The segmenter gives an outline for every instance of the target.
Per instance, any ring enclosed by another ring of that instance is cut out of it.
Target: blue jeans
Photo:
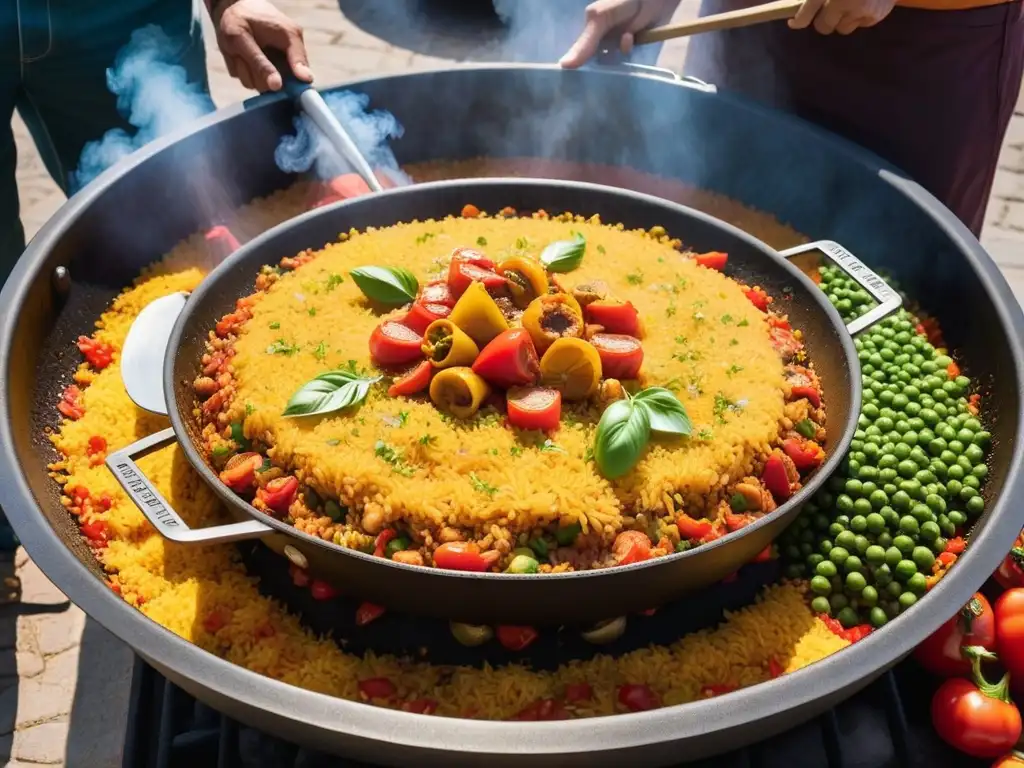
[[[16,147],[10,123],[16,108],[28,128],[51,177],[67,194],[70,174],[75,170],[84,145],[101,138],[108,130],[119,127],[133,134],[134,130],[118,111],[115,98],[107,88],[106,72],[135,29],[157,23],[173,41],[179,53],[176,62],[186,69],[189,80],[207,88],[204,47],[200,27],[194,24],[190,0],[1,0],[0,5],[0,124],[7,128],[0,136],[0,285],[4,281],[25,247],[16,180]]]

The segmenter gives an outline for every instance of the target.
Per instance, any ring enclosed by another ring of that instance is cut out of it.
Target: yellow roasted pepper
[[[479,353],[479,349],[475,342],[463,331],[448,319],[439,319],[432,322],[425,330],[422,350],[435,368],[447,368],[457,366],[471,366]]]
[[[529,257],[515,257],[499,263],[498,272],[506,278],[513,302],[519,309],[524,309],[536,298],[548,293],[548,283],[547,274],[542,264],[536,260]]]
[[[430,385],[429,392],[432,402],[440,409],[449,413],[458,418],[465,419],[474,415],[490,392],[490,388],[486,381],[467,367],[454,367],[441,370],[433,378]]]
[[[500,309],[481,282],[473,282],[457,301],[448,319],[467,334],[479,347],[483,347],[496,336],[509,328],[508,324]]]
[[[578,338],[559,338],[550,345],[540,361],[541,379],[542,384],[559,390],[565,400],[582,400],[594,394],[598,391],[602,373],[602,366],[600,356],[596,348],[588,342]]]
[[[538,352],[542,353],[558,338],[577,337],[582,335],[584,326],[582,312],[576,299],[564,293],[541,296],[533,300],[524,312],[521,319],[522,326],[528,331]]]

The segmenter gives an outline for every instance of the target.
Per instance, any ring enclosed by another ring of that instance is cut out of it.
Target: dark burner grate
[[[927,768],[938,765],[948,768],[975,768],[988,764],[959,755],[936,738],[929,724],[929,700],[936,683],[909,661],[885,675],[855,697],[809,723],[732,754],[688,765],[704,768],[786,768],[797,766],[840,768]],[[371,768],[365,764],[309,751],[238,724],[197,701],[165,679],[142,661],[136,661],[123,764],[124,768],[358,768]]]

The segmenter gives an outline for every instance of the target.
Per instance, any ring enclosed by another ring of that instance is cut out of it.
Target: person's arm
[[[312,82],[313,78],[304,44],[302,28],[267,0],[204,0],[216,31],[217,42],[230,74],[238,79],[244,86],[262,91],[277,91],[283,86],[281,74],[263,52],[262,48],[273,48],[283,52],[294,75],[303,82]]]

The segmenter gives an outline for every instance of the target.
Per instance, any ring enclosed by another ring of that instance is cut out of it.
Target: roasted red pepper
[[[423,357],[422,349],[423,337],[413,329],[399,322],[388,320],[378,325],[370,336],[369,345],[370,354],[375,363],[382,366],[399,366],[411,363]]]
[[[713,525],[709,520],[703,519],[694,519],[685,514],[681,514],[677,520],[677,525],[681,537],[691,541],[700,540],[711,533],[713,529]]]
[[[393,397],[413,395],[426,390],[430,383],[432,375],[433,367],[430,361],[421,361],[413,369],[397,380],[389,387],[388,394]]]
[[[966,548],[966,543],[962,537],[958,536],[948,540],[945,551],[957,555],[962,554]]]
[[[544,387],[518,387],[508,390],[506,399],[508,421],[511,426],[521,429],[550,431],[558,428],[560,422],[561,400],[561,393],[556,389]]]
[[[763,312],[767,312],[771,299],[764,290],[758,287],[746,289],[745,294],[754,306]]]
[[[790,438],[783,441],[783,450],[792,460],[798,471],[805,472],[815,469],[821,464],[825,457],[823,449],[815,442],[811,440],[801,440],[794,438]]]
[[[357,609],[355,619],[357,626],[365,626],[378,618],[387,611],[384,607],[368,602],[362,602]]]
[[[646,684],[625,684],[618,687],[617,695],[618,702],[632,712],[646,711],[661,707],[660,697]]]
[[[263,456],[254,452],[247,452],[232,456],[219,476],[222,482],[237,493],[245,493],[251,491],[255,482],[255,474],[263,466]]]
[[[506,625],[496,627],[496,636],[501,645],[508,650],[515,652],[521,651],[530,645],[537,639],[538,635],[537,631],[533,627],[527,626],[518,626]]]
[[[376,557],[385,557],[387,544],[398,536],[397,531],[390,528],[385,528],[376,538],[375,543],[375,547],[373,555]]]
[[[397,691],[396,686],[387,678],[381,677],[360,680],[358,683],[358,689],[363,696],[368,699],[387,699],[394,695]]]
[[[113,349],[110,345],[89,337],[83,335],[78,337],[77,346],[91,367],[96,370],[102,370],[111,363],[113,354]]]
[[[450,542],[442,544],[435,550],[433,555],[434,563],[437,567],[445,569],[478,572],[486,571],[496,560],[499,555],[496,551],[490,551],[485,554],[480,552],[479,547],[473,542]]]
[[[627,565],[646,560],[651,557],[651,545],[650,538],[644,533],[640,531],[623,531],[616,536],[613,546],[613,554],[620,565]]]
[[[724,269],[727,263],[728,257],[726,253],[718,252],[709,252],[702,254],[697,254],[694,259],[698,264],[707,268],[720,271]]]
[[[766,461],[761,478],[765,486],[777,501],[786,501],[792,494],[792,489],[783,458],[778,454],[771,454]]]
[[[472,370],[490,384],[505,389],[533,384],[536,380],[540,370],[537,352],[530,334],[526,329],[520,327],[509,329],[500,333],[484,346],[472,365]]]
[[[447,283],[454,297],[460,297],[472,282],[482,282],[487,290],[491,290],[504,287],[506,283],[505,278],[495,272],[495,263],[477,251],[469,248],[458,248],[453,252],[449,269]]]
[[[282,515],[287,513],[298,492],[299,484],[298,480],[292,476],[284,476],[269,481],[265,487],[258,489],[256,498],[260,500],[272,511]]]
[[[447,318],[451,313],[451,308],[442,304],[424,303],[417,301],[412,306],[407,314],[402,319],[402,323],[422,336],[430,324],[436,320]]]
[[[816,388],[809,386],[796,386],[791,389],[790,400],[797,400],[805,397],[815,409],[821,407],[821,399],[820,394]]]
[[[596,333],[591,336],[590,342],[598,351],[602,365],[602,377],[607,378],[613,378],[621,380],[633,379],[638,376],[644,357],[642,345],[638,339],[624,334],[604,333]]]
[[[620,334],[640,338],[641,332],[638,312],[631,302],[622,302],[611,300],[596,300],[587,305],[584,312],[587,323],[601,326],[607,334]]]

